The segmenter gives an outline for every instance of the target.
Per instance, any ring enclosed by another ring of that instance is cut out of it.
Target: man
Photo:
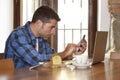
[[[54,11],[50,8],[46,6],[41,6],[36,10],[34,14],[31,22],[29,21],[23,26],[21,26],[16,29],[11,33],[6,42],[5,53],[5,58],[13,58],[14,64],[16,68],[22,68],[24,67],[37,65],[39,62],[44,61],[48,61],[50,60],[52,55],[55,53],[54,51],[49,45],[46,39],[50,37],[51,35],[55,35],[56,26],[58,21],[60,21],[60,19],[56,12]],[[78,46],[80,50],[81,49],[79,53],[83,53],[85,51],[86,47],[86,42],[84,39],[82,42],[76,45],[74,44],[68,44],[64,51],[63,52],[59,52],[58,55],[60,55],[62,59],[64,59],[68,57],[72,56],[73,53],[77,53]],[[82,47],[79,46],[82,45]]]

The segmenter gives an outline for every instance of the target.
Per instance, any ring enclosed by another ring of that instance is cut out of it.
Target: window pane
[[[88,0],[58,0],[58,13],[61,19],[61,20],[58,24],[58,52],[61,51],[63,51],[64,50],[66,45],[69,43],[73,43],[77,44],[82,38],[85,33],[86,37],[85,39],[88,41]]]

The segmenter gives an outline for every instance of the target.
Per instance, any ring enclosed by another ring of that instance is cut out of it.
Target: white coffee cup
[[[88,56],[86,55],[74,55],[74,60],[75,60],[77,64],[87,64],[88,58]]]

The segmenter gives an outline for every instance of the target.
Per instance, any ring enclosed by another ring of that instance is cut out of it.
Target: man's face
[[[49,23],[43,23],[41,29],[39,31],[39,36],[44,38],[48,38],[52,36],[53,35],[55,35],[56,28],[57,20],[53,19],[51,19]]]

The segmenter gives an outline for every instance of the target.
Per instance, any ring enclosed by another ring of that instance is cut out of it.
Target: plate
[[[41,64],[42,66],[48,68],[46,67],[53,68],[61,68],[65,66],[62,61],[62,64],[58,65],[54,65],[50,62],[39,62],[40,66]]]
[[[82,64],[77,64],[76,61],[72,60],[68,61],[64,61],[64,63],[67,67],[70,66],[74,66],[80,69],[84,69],[91,68],[91,66],[92,62],[90,61],[88,61],[88,62],[84,64],[80,63]]]

